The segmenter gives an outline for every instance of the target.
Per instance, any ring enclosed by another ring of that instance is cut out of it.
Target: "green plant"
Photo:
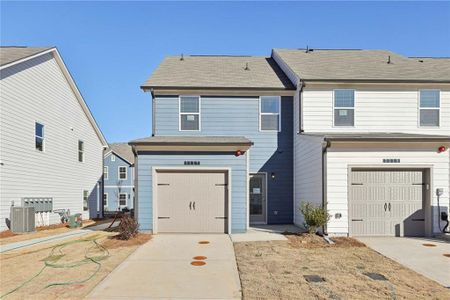
[[[118,227],[119,234],[116,238],[123,240],[128,240],[131,238],[135,237],[138,233],[139,225],[136,220],[127,215],[126,215],[121,218],[121,221]]]
[[[304,216],[304,226],[311,234],[315,234],[319,228],[327,224],[331,216],[328,213],[326,209],[322,207],[309,202],[302,202],[300,209],[301,212]]]

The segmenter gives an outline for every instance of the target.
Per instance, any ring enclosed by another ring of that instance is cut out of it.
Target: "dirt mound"
[[[121,240],[117,238],[117,235],[109,237],[109,238],[102,242],[102,246],[103,246],[108,249],[113,249],[122,247],[126,247],[145,244],[147,242],[151,239],[151,235],[149,234],[139,233],[137,236],[131,239],[127,240]]]
[[[336,244],[330,244],[322,237],[318,235],[314,234],[302,233],[297,234],[286,234],[290,245],[295,248],[302,248],[311,249],[315,248],[336,247],[344,248],[357,247],[364,247],[366,245],[352,238],[346,237],[335,237],[329,238]]]

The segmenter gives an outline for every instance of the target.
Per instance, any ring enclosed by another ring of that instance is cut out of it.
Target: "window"
[[[35,125],[35,149],[39,151],[43,151],[44,149],[44,125],[36,122]]]
[[[355,90],[334,90],[334,126],[354,126],[354,118]]]
[[[84,142],[80,140],[78,142],[78,160],[79,162],[83,162],[84,160]]]
[[[200,97],[196,96],[181,96],[179,100],[180,126],[180,131],[200,131]]]
[[[113,154],[111,154],[111,161],[115,161],[115,155]]]
[[[126,180],[127,178],[127,167],[121,166],[119,168],[119,179],[122,180]]]
[[[104,193],[103,196],[103,206],[106,207],[108,206],[108,193]]]
[[[260,131],[280,131],[281,118],[280,107],[280,96],[261,96],[260,99]]]
[[[89,191],[85,190],[83,190],[83,210],[86,211],[89,209],[89,205],[88,207],[89,201],[88,202],[89,197]]]
[[[119,196],[119,206],[127,206],[127,193],[120,193]]]
[[[420,103],[419,107],[420,115],[420,126],[431,126],[436,127],[440,126],[440,90],[422,90],[419,92],[420,96]]]
[[[104,180],[108,180],[109,173],[108,166],[104,166],[104,171],[103,178]]]

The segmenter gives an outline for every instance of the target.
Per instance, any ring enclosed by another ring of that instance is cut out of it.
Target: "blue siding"
[[[189,160],[199,161],[201,165],[197,168],[206,167],[231,168],[231,229],[232,233],[245,232],[247,219],[247,188],[246,184],[247,178],[247,173],[246,156],[235,157],[233,153],[206,153],[166,152],[162,153],[143,152],[138,155],[137,161],[138,173],[138,220],[142,230],[153,230],[153,201],[152,196],[153,192],[152,177],[152,167],[177,167],[184,168],[184,161]]]
[[[108,179],[104,179],[104,193],[108,193],[108,207],[105,207],[105,211],[117,211],[118,207],[119,188],[121,193],[126,193],[130,196],[127,200],[127,206],[129,209],[133,209],[134,189],[133,191],[134,183],[134,167],[130,166],[130,164],[113,153],[106,155],[104,161],[104,166],[108,166]],[[127,180],[120,180],[119,177],[118,170],[119,166],[123,166],[127,167]],[[115,157],[115,161],[110,160],[113,154]]]
[[[159,136],[190,135],[213,136],[244,136],[255,142],[250,151],[250,172],[268,172],[268,224],[292,223],[293,219],[293,102],[292,97],[281,97],[281,132],[259,132],[259,97],[209,97],[205,96],[201,98],[201,132],[187,132],[179,131],[178,96],[170,97],[156,97],[155,135]],[[271,173],[275,173],[275,179],[271,178]]]

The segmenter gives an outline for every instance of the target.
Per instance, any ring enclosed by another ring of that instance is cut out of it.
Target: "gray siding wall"
[[[153,230],[153,184],[152,171],[153,167],[176,167],[185,168],[184,161],[194,160],[200,162],[200,166],[195,166],[200,169],[204,167],[227,168],[231,169],[231,224],[231,229],[232,233],[236,233],[245,232],[247,227],[247,187],[246,183],[247,179],[247,161],[246,154],[235,158],[234,153],[190,153],[178,152],[174,153],[166,152],[141,152],[137,158],[137,176],[138,198],[137,211],[138,221],[142,230]]]
[[[272,224],[292,223],[293,219],[293,116],[293,102],[292,97],[282,97],[281,106],[281,132],[260,132],[259,127],[259,97],[211,97],[205,96],[201,97],[201,131],[196,132],[188,131],[179,131],[179,104],[178,96],[156,97],[155,102],[155,135],[162,136],[196,135],[207,136],[245,136],[255,143],[251,148],[249,169],[251,173],[262,172],[268,172],[268,222]],[[271,173],[275,173],[275,179],[271,178]]]
[[[108,168],[108,176],[106,180],[104,177],[104,193],[108,193],[108,205],[105,209],[105,211],[117,211],[118,207],[118,201],[119,193],[126,193],[129,195],[127,201],[127,208],[132,210],[133,206],[133,202],[134,194],[133,190],[134,184],[134,169],[129,163],[113,153],[110,153],[104,157],[104,166]],[[120,166],[124,166],[127,167],[127,179],[123,180],[119,179],[119,175],[118,171]],[[111,160],[113,155],[115,157],[115,161]]]

